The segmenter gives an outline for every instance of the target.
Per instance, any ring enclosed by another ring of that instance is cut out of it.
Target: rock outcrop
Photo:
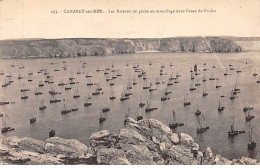
[[[47,140],[43,141],[37,140],[30,138],[24,138],[20,139],[16,137],[1,137],[0,148],[0,164],[90,164],[113,165],[172,165],[174,164],[183,165],[253,165],[260,164],[254,159],[243,157],[239,159],[228,160],[220,155],[214,155],[209,147],[202,150],[199,147],[189,135],[183,133],[177,134],[172,132],[169,127],[168,127],[161,122],[153,119],[136,121],[132,118],[128,118],[125,127],[112,133],[107,130],[105,130],[95,133],[90,136],[90,148],[74,139],[65,139],[57,137],[48,138]]]
[[[0,41],[0,57],[11,58],[18,58],[41,57],[68,57],[91,56],[99,56],[121,54],[129,54],[146,51],[176,52],[241,52],[242,48],[235,43],[234,41],[227,39],[216,37],[208,37],[204,38],[200,37],[188,37],[186,38],[175,38],[153,39],[49,39],[27,40],[8,40]]]

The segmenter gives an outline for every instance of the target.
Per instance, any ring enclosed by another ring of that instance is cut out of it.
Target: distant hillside
[[[147,51],[177,52],[241,52],[242,48],[233,41],[229,39],[222,38],[216,37],[209,37],[205,38],[199,37],[192,37],[184,38],[180,38],[146,39],[88,39],[84,38],[70,39],[37,39],[8,40],[0,41],[0,57],[11,58],[44,57],[67,57],[90,56],[112,55],[119,54],[130,54],[138,52]]]

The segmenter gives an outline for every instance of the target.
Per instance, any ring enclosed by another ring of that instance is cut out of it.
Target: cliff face
[[[150,50],[166,52],[241,52],[243,49],[231,40],[219,38],[202,38],[198,37],[196,38],[176,38],[154,39],[57,39],[13,41],[0,41],[0,57],[17,58],[25,58],[34,56],[37,57],[66,57],[89,56],[109,55],[122,54],[129,54],[138,52],[143,51],[150,51]]]
[[[15,137],[1,137],[0,148],[0,164],[92,164],[131,165],[149,165],[156,164],[160,165],[185,164],[190,164],[194,165],[203,164],[205,165],[210,164],[214,165],[215,164],[259,164],[256,160],[244,157],[237,159],[229,160],[219,155],[214,155],[209,147],[200,152],[199,145],[188,135],[183,133],[177,134],[171,132],[170,128],[159,121],[153,119],[136,121],[130,118],[128,118],[126,122],[126,127],[111,133],[109,131],[105,130],[92,134],[90,138],[90,147],[88,147],[76,140],[72,139],[68,139],[68,140],[56,137],[50,138],[44,141],[41,141],[29,138],[25,138],[19,139]]]

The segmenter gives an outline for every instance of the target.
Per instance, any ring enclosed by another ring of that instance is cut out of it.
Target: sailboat
[[[136,79],[133,79],[133,85],[136,85],[137,84]]]
[[[125,126],[128,118],[129,118],[130,110],[128,106],[127,112],[125,114],[124,124]]]
[[[196,90],[196,87],[194,87],[194,83],[192,82],[190,86],[190,91],[192,91]]]
[[[65,103],[62,110],[61,109],[61,114],[66,114],[71,112],[73,110],[67,109],[67,105]]]
[[[137,117],[137,121],[142,120],[143,119],[142,112],[142,108],[140,106],[139,111],[139,113]]]
[[[22,78],[21,73],[18,74],[18,79],[23,79],[23,76]]]
[[[233,122],[231,126],[230,124],[230,131],[228,131],[228,136],[235,136],[239,134],[239,131],[234,130],[234,116],[233,118]]]
[[[165,92],[164,91],[165,96],[172,93],[172,92],[168,90],[168,87],[166,87]]]
[[[196,86],[200,86],[201,84],[200,85],[200,80],[198,76],[196,79],[195,87]]]
[[[204,84],[203,91],[202,97],[203,95],[203,97],[208,96],[208,93],[206,91],[206,86]]]
[[[250,115],[250,110],[248,110],[248,111],[245,118],[247,122],[248,121],[249,121],[253,119],[254,118],[256,117],[252,115]]]
[[[73,96],[73,98],[79,98],[80,96],[78,93],[78,88],[77,88]]]
[[[44,86],[44,84],[41,79],[39,82],[39,85],[37,86],[42,87]]]
[[[219,88],[223,86],[219,85],[219,79],[217,79],[216,86],[216,88]]]
[[[55,135],[55,130],[51,130],[49,133],[49,137],[54,137]]]
[[[230,99],[231,100],[235,99],[234,92],[232,88]]]
[[[91,78],[89,78],[89,80],[87,84],[87,86],[90,86],[95,85],[91,82]]]
[[[73,104],[73,108],[71,108],[71,111],[75,111],[73,112],[78,111],[78,108],[74,105],[76,104]]]
[[[166,93],[163,93],[161,99],[161,101],[164,101],[169,99],[171,98],[167,98],[165,94]]]
[[[256,146],[256,142],[252,140],[252,126],[249,132],[249,137],[248,150],[253,150]]]
[[[56,99],[55,96],[56,95],[51,95],[50,103],[54,103],[61,102],[61,100],[60,99]]]
[[[258,74],[256,72],[256,67],[255,69],[255,74],[254,72],[253,76],[257,76]]]
[[[194,80],[195,79],[194,74],[195,73],[191,72],[191,80]]]
[[[142,96],[140,96],[140,100],[139,107],[141,108],[146,104],[142,102]]]
[[[184,95],[184,106],[192,105],[191,104],[191,102],[187,100],[187,96],[189,95],[185,94]]]
[[[155,88],[152,88],[152,82],[150,82],[149,92],[151,92],[158,89]]]
[[[159,79],[158,81],[158,77],[157,76],[155,84],[157,85],[160,84]]]
[[[42,92],[38,91],[38,88],[36,87],[35,95],[39,95],[44,94]]]
[[[30,119],[30,124],[32,124],[36,122],[35,112]]]
[[[1,133],[5,133],[11,131],[12,131],[14,130],[15,129],[9,126],[7,126],[6,119],[9,119],[7,114],[4,114],[2,118],[2,126]]]
[[[200,134],[208,130],[209,128],[209,126],[203,127],[202,125],[202,121],[201,123],[200,118],[198,115],[197,119],[198,117],[198,123],[196,131],[197,134]],[[202,116],[205,121],[205,118],[203,114],[202,115]]]
[[[151,67],[152,64],[151,59],[149,64]]]
[[[54,90],[54,88],[52,84],[51,90],[49,92],[50,95],[54,95],[58,94],[58,92]]]
[[[227,76],[228,75],[227,70],[227,68],[224,74],[224,76]]]
[[[58,84],[58,86],[64,86],[65,84],[62,78],[61,80]]]
[[[196,117],[197,116],[201,115],[201,110],[200,112],[199,107],[197,103],[197,109],[195,113]]]
[[[219,99],[219,103],[218,110],[220,112],[222,111],[226,108],[223,106],[221,106],[221,103]]]
[[[110,96],[110,100],[112,100],[116,99],[115,94],[114,96],[114,91],[112,91],[112,95]]]
[[[46,109],[46,105],[44,104],[44,100],[42,98],[40,105],[39,110],[43,110]]]
[[[147,82],[146,80],[143,87],[144,91],[145,89],[149,89],[150,87],[151,86],[147,86]]]
[[[151,105],[151,98],[150,96],[150,101],[148,102],[147,100],[146,109],[145,107],[145,112],[150,112],[159,108],[152,108]]]
[[[103,117],[103,113],[104,112],[100,111],[99,123],[101,123],[105,121],[106,119],[107,118]]]
[[[170,129],[174,129],[178,127],[178,122],[175,121],[175,111],[172,111],[172,118],[170,114],[170,120],[169,127]],[[173,117],[173,121],[171,121],[172,119]]]
[[[28,81],[28,82],[32,82],[33,81],[31,76],[29,76]]]
[[[121,94],[121,96],[120,101],[124,101],[130,98],[126,96],[125,93],[125,92]]]
[[[22,94],[21,99],[28,99],[28,95],[27,97],[25,90],[23,93],[22,91],[23,95]]]
[[[202,80],[202,82],[206,82],[206,75],[204,73]]]
[[[84,108],[85,107],[92,105],[92,103],[88,101],[90,100],[87,98],[85,98]]]
[[[108,107],[104,107],[103,109],[102,107],[102,112],[106,112],[110,111],[110,108]],[[106,104],[105,102],[106,105],[107,103],[107,99],[105,99]]]

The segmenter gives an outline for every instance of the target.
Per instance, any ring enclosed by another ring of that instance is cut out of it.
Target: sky
[[[0,0],[0,40],[7,39],[30,38],[44,38],[48,39],[55,38],[157,38],[181,36],[225,36],[260,37],[260,0],[217,0],[215,1],[205,0],[114,0],[22,0]],[[139,10],[167,10],[196,10],[196,13],[150,13],[138,14]],[[82,13],[78,14],[72,13],[64,13],[64,10],[82,9],[90,11],[96,9],[102,9],[105,13]],[[131,10],[132,13],[116,13],[118,9],[121,10]],[[204,12],[198,13],[200,8],[203,12],[205,8],[216,12]],[[58,10],[58,15],[50,12],[54,10]],[[108,13],[109,10],[114,10],[115,13]],[[134,9],[138,13],[133,13]]]

